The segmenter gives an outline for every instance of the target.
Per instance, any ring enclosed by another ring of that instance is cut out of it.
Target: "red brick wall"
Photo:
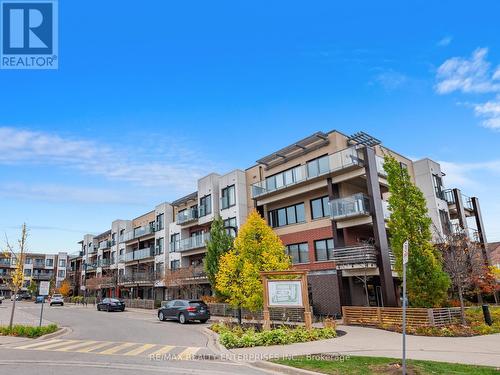
[[[294,269],[305,270],[316,270],[335,269],[335,263],[327,261],[316,262],[315,258],[314,241],[322,239],[332,238],[333,234],[331,226],[320,228],[302,231],[281,235],[280,237],[284,245],[288,245],[307,242],[309,251],[309,264],[304,264],[294,265]]]

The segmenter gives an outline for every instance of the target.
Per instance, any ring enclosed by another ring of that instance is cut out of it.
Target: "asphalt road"
[[[46,340],[25,341],[0,346],[0,374],[30,375],[35,374],[46,375],[121,374],[156,373],[181,374],[237,374],[250,375],[267,373],[244,364],[220,358],[209,344],[209,337],[202,331],[208,324],[193,323],[182,325],[176,322],[160,322],[156,317],[156,311],[97,312],[91,304],[87,308],[70,305],[62,307],[50,307],[46,305],[44,309],[44,318],[70,330],[67,334]],[[41,305],[25,302],[16,306],[25,313],[38,316]]]

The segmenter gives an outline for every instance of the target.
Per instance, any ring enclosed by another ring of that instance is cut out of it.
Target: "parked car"
[[[31,294],[27,292],[24,292],[20,294],[20,298],[23,300],[27,300],[31,299]]]
[[[43,296],[37,296],[35,300],[35,303],[43,303],[45,299],[45,297]]]
[[[63,297],[61,294],[53,294],[51,298],[50,299],[50,306],[57,305],[64,306],[64,302]]]
[[[182,325],[189,321],[197,320],[203,323],[207,322],[211,316],[207,305],[202,300],[172,300],[168,302],[158,310],[158,317],[160,321],[164,321],[168,319],[177,319]]]
[[[122,313],[125,309],[125,303],[122,301],[118,299],[112,298],[104,298],[101,302],[97,303],[97,310],[99,311],[103,311],[103,310],[108,312],[115,311],[122,311]]]
[[[17,294],[13,295],[15,294],[11,295],[11,301],[14,301],[14,299],[17,301],[23,300],[22,299],[21,295]]]

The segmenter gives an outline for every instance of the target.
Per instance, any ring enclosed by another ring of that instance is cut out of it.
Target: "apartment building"
[[[223,175],[212,173],[198,180],[195,191],[170,203],[166,202],[132,220],[116,220],[111,225],[111,229],[96,236],[86,234],[81,242],[81,256],[71,260],[75,268],[80,258],[81,290],[88,287],[101,295],[161,300],[183,297],[196,298],[212,293],[202,266],[211,224],[217,216],[221,216],[228,231],[235,235],[251,210],[256,209],[280,237],[292,259],[294,268],[308,271],[310,298],[315,314],[331,315],[340,313],[342,305],[397,306],[400,302],[399,278],[394,269],[394,258],[388,242],[387,221],[390,216],[387,200],[389,196],[387,177],[383,167],[383,157],[387,154],[394,156],[425,195],[428,211],[433,223],[434,240],[438,242],[453,231],[465,231],[485,249],[486,239],[478,198],[465,196],[457,188],[445,189],[444,173],[438,163],[429,159],[415,161],[383,146],[379,140],[363,132],[349,136],[337,131],[318,132],[257,160],[256,164],[245,170],[235,170]]]
[[[68,260],[68,256],[66,252],[60,252],[56,254],[28,253],[24,255],[24,279],[22,291],[26,291],[31,284],[36,284],[38,286],[40,281],[54,281],[56,287],[60,286],[62,281],[67,278]],[[10,297],[11,293],[9,284],[16,266],[16,259],[10,255],[0,254],[0,295]]]
[[[400,302],[399,279],[394,270],[394,257],[389,247],[386,222],[390,216],[387,200],[389,195],[386,175],[383,169],[383,155],[388,154],[394,156],[409,173],[412,179],[426,195],[428,209],[436,230],[435,237],[436,241],[452,230],[468,230],[473,239],[485,244],[486,240],[477,198],[467,198],[457,189],[445,190],[443,184],[443,176],[438,163],[427,159],[415,162],[383,146],[379,140],[362,132],[349,136],[336,131],[326,133],[318,132],[297,142],[258,160],[257,164],[246,170],[249,200],[280,237],[293,261],[294,268],[307,270],[310,288],[310,297],[315,314],[338,314],[342,305],[397,306]],[[470,221],[475,218],[475,229]]]

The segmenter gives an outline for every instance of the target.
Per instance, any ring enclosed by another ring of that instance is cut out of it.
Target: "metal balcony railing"
[[[187,209],[182,211],[176,214],[176,223],[180,225],[183,224],[197,220],[199,215],[198,214],[198,208],[189,208]]]
[[[172,252],[177,251],[181,252],[190,250],[204,247],[206,243],[210,238],[210,233],[203,233],[196,236],[189,237],[175,242],[170,242],[170,251]]]
[[[252,184],[252,197],[254,198],[289,187],[304,181],[312,179],[333,172],[338,171],[353,166],[362,166],[363,160],[360,151],[354,148],[348,148],[332,154],[311,161],[307,163],[266,178],[265,180]]]
[[[151,246],[151,247],[135,250],[131,252],[124,254],[123,255],[123,261],[127,262],[137,260],[145,259],[154,256],[154,246]]]
[[[456,204],[455,200],[455,196],[452,189],[447,189],[442,192],[443,196],[443,199],[449,204]],[[471,198],[463,194],[461,194],[461,198],[464,208],[468,210],[473,210],[473,206]]]
[[[154,272],[132,272],[130,273],[126,273],[122,275],[119,276],[119,282],[124,283],[141,283],[148,282],[150,283],[155,281],[156,280],[156,276]]]
[[[334,220],[338,220],[348,218],[365,215],[370,215],[370,208],[369,199],[366,195],[362,193],[358,193],[351,196],[335,199],[330,201],[330,208],[331,216]]]
[[[359,268],[373,268],[377,267],[377,249],[372,245],[358,245],[358,246],[335,248],[333,252],[333,260],[336,264],[338,269]],[[390,251],[391,266],[394,266],[395,260],[394,256],[391,250]]]
[[[0,266],[3,266],[10,267],[11,264],[11,260],[7,258],[4,258],[0,259]]]

